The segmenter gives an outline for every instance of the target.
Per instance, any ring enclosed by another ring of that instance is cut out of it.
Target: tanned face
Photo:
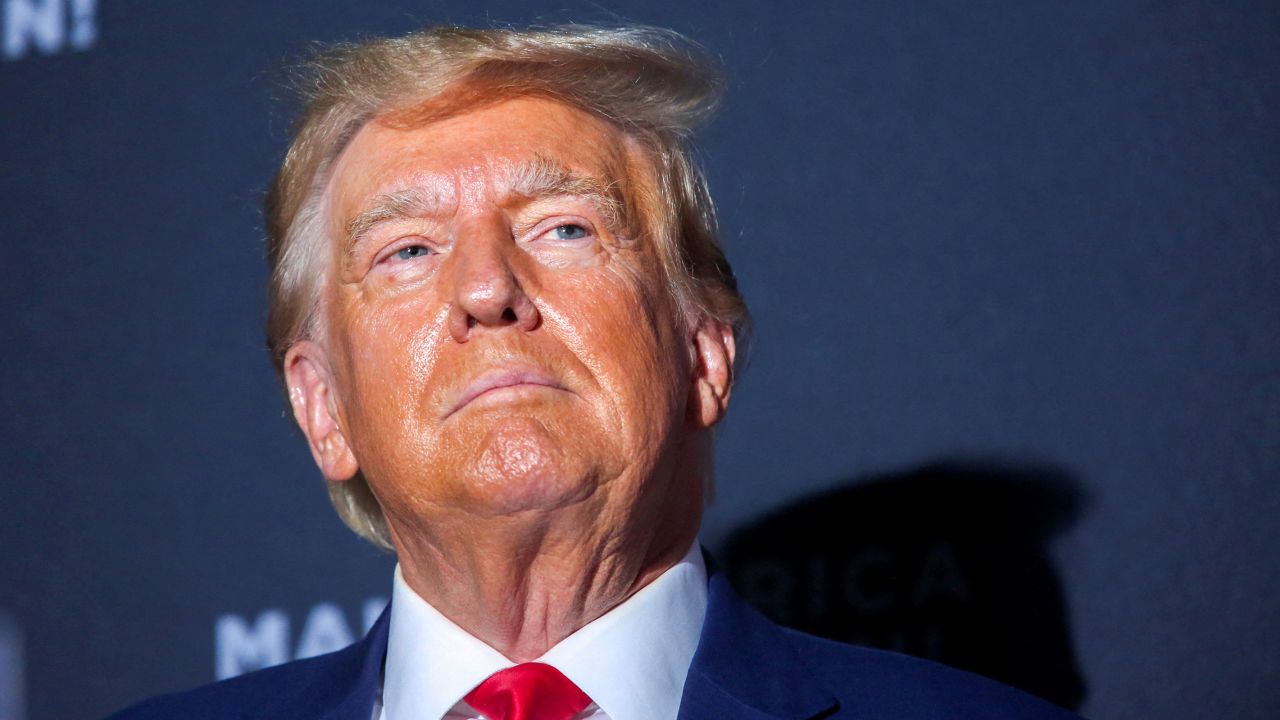
[[[466,532],[467,523],[570,513],[588,535],[605,536],[613,529],[643,522],[684,534],[695,532],[701,512],[702,472],[692,460],[709,447],[708,431],[725,409],[733,347],[725,327],[687,322],[668,291],[654,243],[634,217],[636,198],[655,183],[643,152],[612,125],[572,106],[541,98],[515,98],[414,127],[372,121],[355,136],[334,167],[326,198],[332,248],[324,301],[324,328],[318,339],[296,344],[285,360],[295,412],[328,479],[345,481],[361,471],[383,507],[394,538],[409,532]]]

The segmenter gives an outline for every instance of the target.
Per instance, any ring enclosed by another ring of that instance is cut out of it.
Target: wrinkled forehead
[[[412,190],[446,211],[470,203],[499,203],[510,195],[528,194],[537,188],[571,179],[623,192],[649,167],[638,144],[609,122],[569,105],[541,97],[518,97],[491,103],[440,119],[413,124],[376,119],[366,124],[353,138],[335,162],[326,191],[330,230],[341,234],[348,223],[375,204],[376,199]]]

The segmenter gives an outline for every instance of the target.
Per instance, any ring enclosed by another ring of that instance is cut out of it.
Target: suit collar
[[[708,561],[710,575],[707,614],[702,634],[686,683],[679,716],[680,720],[711,717],[732,717],[753,720],[793,720],[822,717],[838,705],[832,693],[817,681],[782,629],[768,621],[737,597],[724,574]]]
[[[346,672],[354,676],[354,682],[336,693],[331,703],[316,715],[317,720],[369,720],[380,686],[387,646],[390,609],[388,605],[363,639],[340,653],[334,658],[347,667]]]

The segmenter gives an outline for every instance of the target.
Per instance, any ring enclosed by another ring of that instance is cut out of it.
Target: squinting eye
[[[428,248],[420,245],[406,247],[401,249],[395,253],[395,258],[402,260],[407,260],[428,255],[430,252]]]
[[[580,239],[586,237],[588,231],[583,227],[576,224],[565,224],[555,228],[554,231],[558,239]]]

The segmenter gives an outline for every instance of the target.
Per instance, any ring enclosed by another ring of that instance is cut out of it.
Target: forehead
[[[535,97],[508,99],[438,120],[407,127],[374,120],[361,129],[344,150],[334,167],[328,188],[332,221],[339,225],[364,210],[372,198],[412,187],[423,188],[461,201],[500,194],[508,177],[504,171],[536,158],[548,160],[581,174],[608,182],[622,180],[627,166],[627,140],[616,127],[580,109],[553,100]]]

